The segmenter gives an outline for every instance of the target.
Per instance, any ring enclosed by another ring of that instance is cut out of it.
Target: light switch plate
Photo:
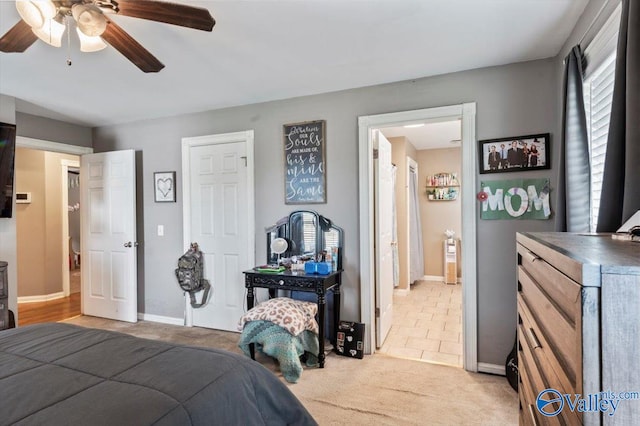
[[[157,235],[160,236],[164,236],[164,226],[162,225],[158,225],[157,228]]]

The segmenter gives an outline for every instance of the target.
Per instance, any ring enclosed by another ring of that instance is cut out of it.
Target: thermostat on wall
[[[31,203],[31,192],[16,192],[16,204],[24,204]]]

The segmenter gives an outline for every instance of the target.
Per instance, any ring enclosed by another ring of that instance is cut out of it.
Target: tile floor
[[[380,351],[389,355],[459,366],[462,367],[462,338],[461,309],[462,289],[460,284],[454,285],[447,285],[440,281],[419,281],[411,286],[411,290],[408,295],[394,295],[393,308],[393,324],[386,340]]]

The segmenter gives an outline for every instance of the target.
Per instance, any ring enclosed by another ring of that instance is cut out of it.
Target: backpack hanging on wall
[[[199,308],[206,304],[211,286],[209,282],[203,276],[203,256],[199,248],[197,243],[192,243],[189,249],[178,259],[178,267],[175,272],[179,284],[182,290],[189,293],[192,308]],[[204,291],[201,304],[196,302],[196,292]]]

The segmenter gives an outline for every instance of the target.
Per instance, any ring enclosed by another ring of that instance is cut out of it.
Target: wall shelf
[[[437,174],[427,176],[427,196],[430,201],[455,201],[458,197],[460,185],[456,173],[439,173]]]

